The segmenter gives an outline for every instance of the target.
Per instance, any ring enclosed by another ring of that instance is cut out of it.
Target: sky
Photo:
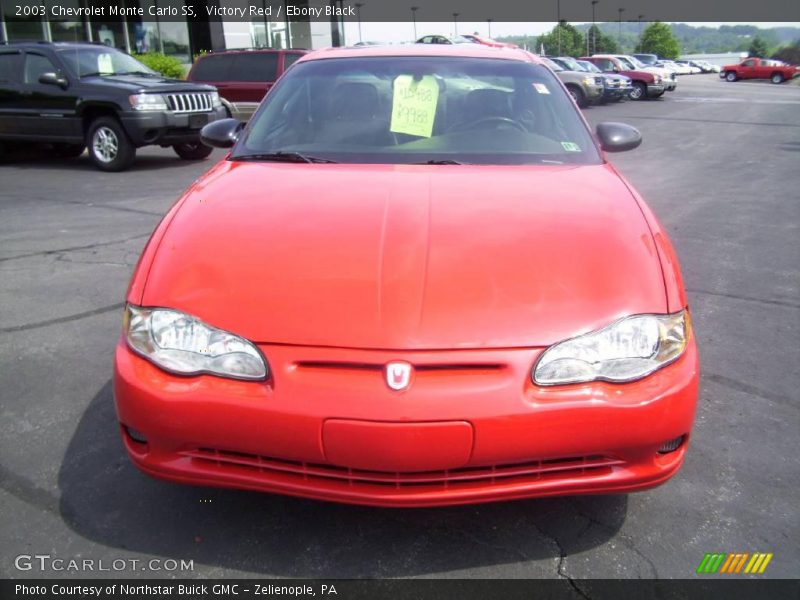
[[[393,43],[406,42],[415,40],[413,23],[409,21],[404,23],[361,22],[361,40],[366,41]],[[510,35],[539,35],[554,29],[556,22],[491,22],[491,37],[495,38]],[[441,22],[417,22],[416,27],[416,38],[432,34],[454,35],[454,24]],[[697,23],[689,22],[688,25],[715,27],[722,25],[755,25],[762,28],[781,27],[800,27],[800,23],[783,22],[779,23],[737,23],[709,22]],[[458,22],[458,33],[476,33],[487,37],[489,25],[485,22]],[[345,26],[345,37],[348,44],[353,44],[359,41],[359,26],[357,22],[346,21]],[[643,21],[643,28],[648,24]]]

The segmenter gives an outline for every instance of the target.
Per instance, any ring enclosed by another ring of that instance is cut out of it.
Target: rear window
[[[229,81],[256,82],[274,82],[277,75],[278,53],[271,52],[267,53],[254,52],[252,53],[233,53],[207,56],[199,60],[192,73],[192,80],[202,82]]]
[[[17,51],[12,53],[4,53],[0,54],[0,83],[15,81],[17,80],[17,69],[18,59],[20,55]]]

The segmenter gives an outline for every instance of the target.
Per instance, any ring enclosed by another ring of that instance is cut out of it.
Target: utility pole
[[[358,24],[359,38],[359,42],[362,42],[361,17],[361,7],[365,4],[358,2],[354,4],[356,8]]]
[[[591,52],[592,54],[596,53],[596,35],[595,12],[595,8],[599,1],[600,0],[591,0],[592,10],[592,48]]]
[[[452,13],[454,20],[454,28],[455,36],[458,36],[457,19],[460,13],[456,12],[455,12],[453,13]]]
[[[488,27],[488,36],[491,40],[491,24],[493,20],[494,19],[487,19]]]
[[[622,15],[625,10],[625,8],[618,8],[619,17],[618,20],[618,40],[620,47],[620,51],[622,51],[621,25],[622,19]]]
[[[411,6],[410,8],[412,15],[413,29],[413,33],[414,41],[418,40],[417,39],[416,19],[415,14],[419,7],[417,6]]]

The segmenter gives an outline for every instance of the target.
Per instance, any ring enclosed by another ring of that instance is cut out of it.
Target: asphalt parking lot
[[[121,324],[122,303],[130,273],[151,230],[185,187],[223,155],[220,150],[201,163],[181,162],[170,150],[143,149],[133,170],[113,175],[94,170],[85,154],[79,160],[51,160],[35,154],[0,163],[0,577],[107,576],[297,577],[690,578],[706,552],[773,552],[765,577],[796,577],[800,563],[799,491],[800,471],[800,242],[800,86],[721,82],[716,75],[681,77],[677,91],[655,101],[623,103],[585,110],[590,122],[625,121],[641,129],[645,141],[638,150],[610,157],[665,223],[681,260],[701,353],[702,384],[693,442],[681,473],[662,487],[629,496],[573,497],[440,509],[393,510],[346,506],[245,492],[181,486],[153,480],[139,473],[125,456],[116,424],[110,386],[112,355]],[[16,569],[15,556],[45,553],[57,558],[143,561],[119,571],[71,573]],[[152,559],[193,560],[193,572],[140,570]]]

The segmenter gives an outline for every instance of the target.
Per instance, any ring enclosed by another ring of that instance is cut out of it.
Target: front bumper
[[[530,370],[541,349],[399,352],[261,345],[272,369],[269,382],[243,382],[207,376],[179,377],[166,373],[132,352],[121,339],[115,357],[114,395],[125,445],[133,462],[149,475],[177,482],[257,490],[348,503],[388,506],[426,506],[471,503],[555,495],[629,492],[656,486],[674,475],[682,463],[696,408],[698,377],[697,352],[693,340],[680,360],[640,381],[621,385],[596,383],[544,388],[530,383]],[[412,382],[404,392],[389,390],[381,365],[402,359],[416,366]],[[686,435],[680,448],[665,455],[656,451],[664,442]]]
[[[677,88],[677,83],[676,79],[668,78],[664,78],[663,81],[663,86],[665,91],[673,91]]]
[[[647,96],[656,96],[661,94],[665,92],[665,87],[663,83],[659,84],[647,84]]]
[[[604,88],[603,84],[592,83],[594,84],[583,84],[583,88],[586,95],[587,100],[591,102],[599,99],[603,96]]]
[[[121,121],[126,132],[134,145],[138,147],[153,144],[167,146],[182,143],[191,143],[199,141],[199,134],[202,127],[209,123],[227,117],[224,105],[208,111],[191,113],[177,113],[170,111],[129,111],[121,115]]]

